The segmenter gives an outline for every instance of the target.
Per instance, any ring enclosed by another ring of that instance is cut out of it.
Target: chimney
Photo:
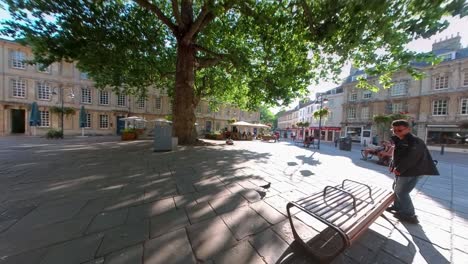
[[[444,40],[442,39],[441,38],[439,42],[435,41],[432,45],[432,51],[448,49],[449,50],[453,50],[451,51],[457,50],[462,48],[461,43],[461,37],[458,31],[457,36],[453,37],[453,34],[449,39],[447,35],[446,38]]]

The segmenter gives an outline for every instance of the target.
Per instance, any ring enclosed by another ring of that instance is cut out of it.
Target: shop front
[[[437,149],[442,146],[458,151],[464,152],[468,151],[468,128],[461,128],[456,125],[427,125],[426,130],[426,144],[430,147]]]
[[[339,138],[341,130],[341,127],[323,126],[325,127],[321,127],[321,140],[324,141],[328,141],[332,142],[336,140],[335,139]],[[319,135],[319,128],[317,127],[309,127],[308,130],[310,131],[310,135],[314,135],[314,138],[318,139]]]

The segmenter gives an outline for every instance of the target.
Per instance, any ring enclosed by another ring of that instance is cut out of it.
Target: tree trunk
[[[196,134],[194,128],[196,119],[194,111],[196,106],[194,90],[195,72],[195,49],[193,45],[181,42],[178,43],[177,52],[176,77],[173,107],[173,133],[178,139],[179,144],[184,145],[188,145],[193,144],[196,140]]]

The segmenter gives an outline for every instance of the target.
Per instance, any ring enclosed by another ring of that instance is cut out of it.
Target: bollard
[[[441,145],[440,155],[444,155],[445,147],[445,145]]]

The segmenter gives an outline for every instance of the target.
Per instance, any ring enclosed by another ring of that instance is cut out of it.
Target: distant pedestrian
[[[395,217],[402,221],[416,224],[419,223],[410,195],[410,193],[414,188],[420,178],[424,175],[440,175],[428,150],[423,140],[422,140],[411,133],[408,121],[404,120],[396,120],[392,122],[392,130],[394,135],[392,139],[395,144],[393,156],[393,160],[390,166],[390,170],[395,176],[394,186],[395,200],[393,205],[386,210],[394,213]]]

